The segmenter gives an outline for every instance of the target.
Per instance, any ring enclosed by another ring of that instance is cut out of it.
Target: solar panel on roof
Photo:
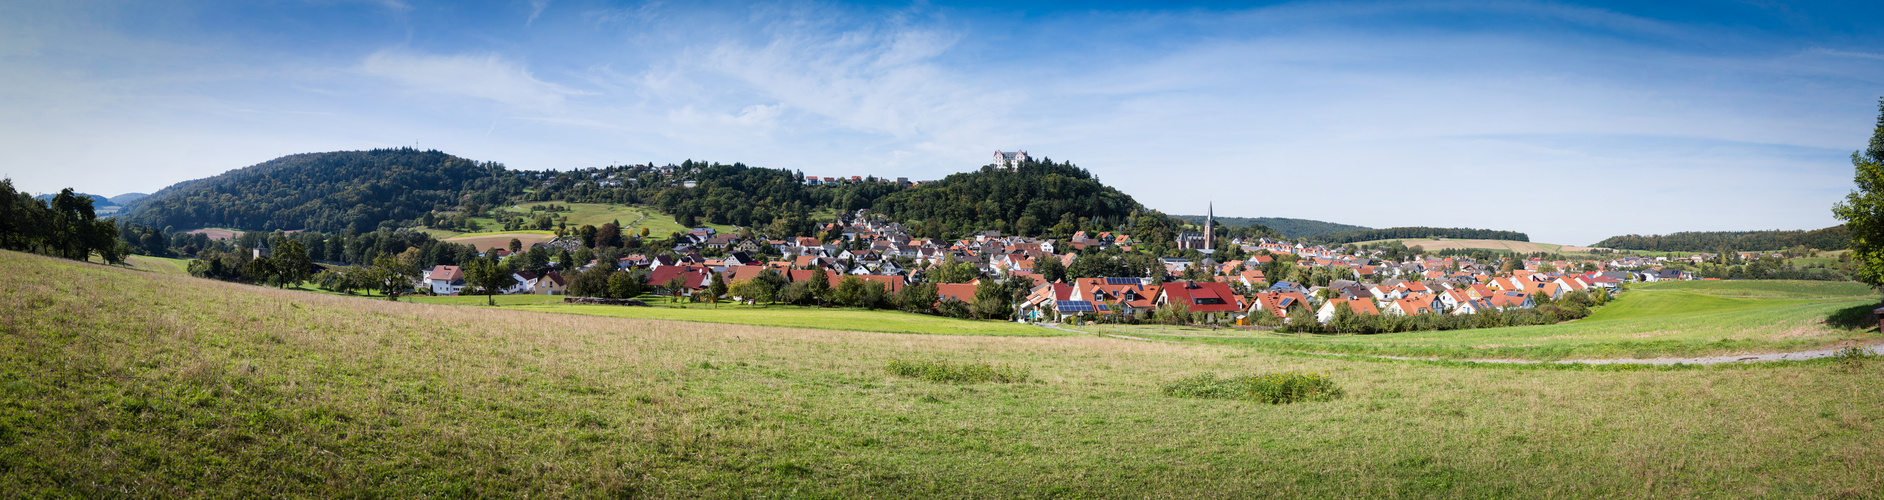
[[[1140,278],[1113,277],[1108,277],[1104,279],[1108,285],[1132,285],[1141,284],[1142,282]]]
[[[1094,312],[1094,308],[1092,303],[1088,301],[1056,301],[1056,309],[1062,312]]]

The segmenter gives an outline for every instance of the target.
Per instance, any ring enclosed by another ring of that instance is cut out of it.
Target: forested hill
[[[1529,241],[1528,235],[1521,232],[1463,228],[1405,227],[1361,230],[1327,234],[1309,238],[1310,242],[1327,245],[1331,245],[1389,239],[1418,238],[1487,239],[1493,240]]]
[[[128,207],[128,222],[159,228],[226,227],[249,230],[373,231],[381,222],[413,219],[436,208],[458,206],[464,193],[492,189],[505,169],[496,163],[481,163],[436,151],[401,148],[300,154],[286,156],[211,177],[178,183],[138,200]]]
[[[923,222],[918,232],[933,233],[940,224],[953,233],[990,229],[1021,235],[1066,234],[1086,228],[1107,229],[1121,227],[1144,208],[1128,195],[1103,184],[1088,172],[1070,163],[1026,162],[1011,170],[987,167],[975,172],[953,174],[939,181],[892,192],[872,203],[872,210],[893,220]]]
[[[1219,217],[1214,218],[1219,225],[1230,227],[1241,227],[1255,225],[1270,229],[1286,238],[1295,239],[1340,232],[1371,229],[1367,227],[1303,219],[1267,217],[1246,218],[1242,217]],[[1176,215],[1175,217],[1193,224],[1202,224],[1206,217],[1201,215]]]
[[[1599,242],[1594,246],[1620,249],[1654,251],[1699,252],[1738,251],[1757,251],[1778,250],[1801,246],[1823,250],[1840,250],[1850,248],[1850,238],[1846,226],[1840,225],[1816,230],[1722,231],[1712,232],[1681,232],[1665,235],[1628,235],[1611,237]]]

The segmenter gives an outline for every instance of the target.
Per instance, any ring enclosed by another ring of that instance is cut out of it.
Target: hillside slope
[[[806,497],[1484,497],[1539,490],[1570,496],[1862,496],[1878,486],[1875,465],[1884,436],[1866,429],[1884,417],[1884,370],[1841,370],[1824,363],[1741,369],[1602,371],[1490,368],[1267,355],[1240,347],[1151,343],[1092,336],[1031,338],[887,334],[662,322],[391,302],[252,287],[0,252],[0,294],[19,307],[0,316],[0,492],[23,497],[755,497],[787,492]],[[1166,396],[1160,386],[1199,373],[1254,374],[1291,371],[1329,373],[1349,394],[1332,402],[1283,405]],[[1027,383],[941,383],[890,375],[885,368],[894,358],[1008,364],[1032,372]],[[1670,468],[1671,457],[1701,457]]]
[[[411,219],[438,206],[457,206],[463,194],[487,187],[506,171],[501,165],[477,162],[439,152],[403,148],[290,155],[207,178],[180,182],[127,205],[128,222],[161,228],[225,227],[248,230],[370,231],[383,221]]]
[[[1267,228],[1291,239],[1309,237],[1332,233],[1370,229],[1368,227],[1304,219],[1265,217],[1246,218],[1242,217],[1219,217],[1214,218],[1219,224],[1228,227],[1239,227],[1255,225]],[[1175,217],[1193,224],[1200,224],[1207,218],[1202,215],[1175,215]]]

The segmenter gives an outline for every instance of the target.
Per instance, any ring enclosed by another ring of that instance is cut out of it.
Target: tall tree
[[[274,271],[277,275],[279,283],[284,287],[290,285],[297,285],[308,280],[311,276],[312,262],[309,257],[305,247],[299,240],[288,239],[275,247],[273,259],[274,263]]]
[[[1836,204],[1833,208],[1834,215],[1846,223],[1850,233],[1852,257],[1858,264],[1854,278],[1874,287],[1884,286],[1884,99],[1879,100],[1879,116],[1867,149],[1853,152],[1851,158],[1855,171],[1854,181],[1858,189],[1850,193],[1844,202]]]
[[[414,287],[413,283],[418,277],[420,273],[416,265],[404,259],[394,256],[386,256],[382,255],[374,260],[373,276],[375,283],[390,300],[397,301],[399,296],[410,292]]]
[[[465,269],[467,282],[478,289],[487,296],[487,304],[495,307],[494,295],[498,294],[504,288],[514,285],[515,281],[510,271],[503,263],[499,262],[494,257],[487,259],[475,259]]]

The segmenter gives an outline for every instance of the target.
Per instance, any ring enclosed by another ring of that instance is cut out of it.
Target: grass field
[[[519,241],[524,249],[528,249],[532,244],[553,240],[555,237],[554,233],[547,231],[508,231],[499,233],[488,233],[464,234],[442,240],[448,242],[472,246],[481,251],[487,251],[494,248],[507,248],[510,240],[515,239]]]
[[[496,296],[500,308],[555,313],[624,318],[655,319],[707,323],[814,328],[832,330],[951,335],[1001,335],[1044,336],[1067,335],[1063,332],[1029,325],[997,321],[975,321],[891,311],[790,306],[785,305],[751,306],[736,304],[668,303],[665,297],[643,296],[653,307],[562,304],[562,296],[527,295]],[[484,296],[423,296],[409,299],[418,303],[483,306],[487,303]]]
[[[1884,360],[1847,368],[1828,361],[1704,369],[1584,371],[1486,368],[1278,356],[1231,346],[1137,342],[1090,336],[1032,337],[907,335],[636,320],[345,298],[160,275],[0,252],[0,299],[15,305],[0,316],[0,492],[19,497],[1213,497],[1870,497],[1883,489]],[[1255,374],[1294,370],[1327,373],[1347,394],[1331,402],[1281,405],[1164,396],[1160,385],[1202,373]],[[1031,375],[1026,383],[948,384],[890,375],[885,368],[898,357],[1023,366]]]
[[[599,225],[617,221],[624,226],[624,230],[637,232],[643,227],[648,228],[651,236],[662,237],[674,232],[686,232],[691,229],[677,223],[672,216],[647,207],[594,203],[569,203],[555,201],[526,203],[504,207],[500,210],[527,215],[530,206],[554,204],[568,207],[570,211],[560,212],[571,229],[586,225]],[[418,229],[440,239],[509,233],[554,234],[549,231],[505,231],[497,230],[468,233],[436,229]],[[720,231],[733,231],[736,227],[702,222],[699,227],[710,227]],[[494,218],[472,218],[487,228],[497,227]]]
[[[169,275],[180,276],[189,276],[188,265],[191,259],[179,259],[138,255],[131,255],[126,257],[125,264],[131,268]]]
[[[1086,327],[1082,329],[1168,340],[1243,345],[1270,350],[1462,359],[1514,359],[1545,360],[1677,357],[1782,352],[1884,342],[1868,312],[1878,304],[1876,297],[1851,298],[1852,284],[1802,281],[1764,281],[1760,282],[1698,281],[1681,283],[1680,290],[1643,291],[1640,285],[1586,319],[1553,325],[1368,335],[1295,335],[1227,330],[1180,329],[1156,326]],[[1725,297],[1718,295],[1747,295],[1789,298],[1758,299]]]
[[[1631,290],[1664,291],[1678,291],[1710,295],[1764,298],[1851,298],[1880,297],[1879,292],[1865,284],[1854,282],[1777,280],[1736,280],[1704,281],[1665,281],[1630,284]]]

